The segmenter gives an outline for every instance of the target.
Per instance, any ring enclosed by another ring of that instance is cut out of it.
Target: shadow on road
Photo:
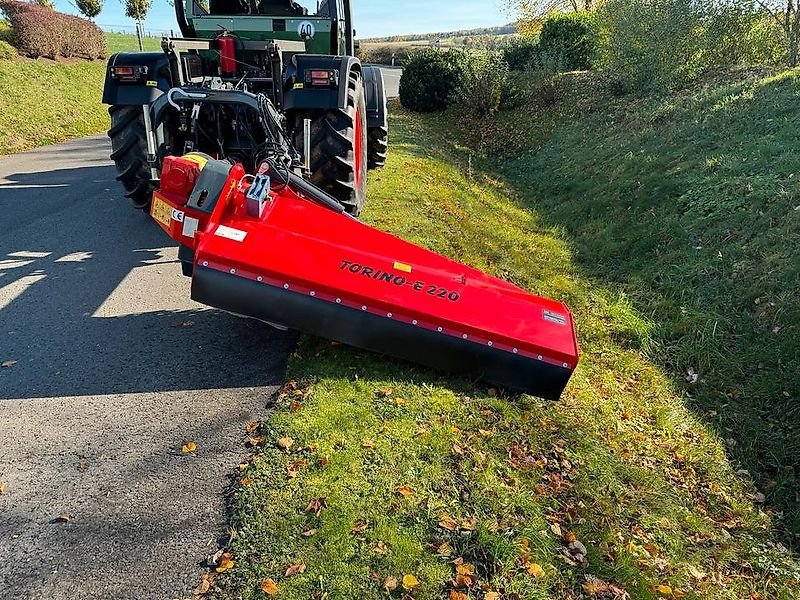
[[[281,378],[286,355],[296,338],[262,324],[206,309],[189,300],[189,280],[181,277],[173,242],[145,215],[132,209],[119,195],[112,166],[103,165],[38,173],[21,173],[0,177],[0,207],[7,216],[0,228],[0,361],[15,360],[13,368],[0,369],[0,398],[22,398],[275,385]]]

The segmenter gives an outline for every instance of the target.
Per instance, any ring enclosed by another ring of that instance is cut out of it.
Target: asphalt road
[[[399,84],[402,73],[402,69],[398,67],[382,67],[384,78],[384,83],[387,96],[391,98],[399,96]]]
[[[236,466],[247,453],[243,441],[247,422],[267,415],[267,404],[284,374],[286,357],[295,339],[267,326],[206,309],[189,300],[189,280],[181,277],[175,246],[143,213],[134,211],[122,197],[107,157],[110,150],[106,136],[96,136],[0,159],[0,362],[17,361],[12,367],[0,368],[0,499],[0,599],[164,599],[189,597],[199,580],[202,560],[215,550],[227,527],[226,498]],[[182,455],[181,445],[194,440],[199,450],[193,455]],[[52,522],[63,514],[71,517],[68,522]]]

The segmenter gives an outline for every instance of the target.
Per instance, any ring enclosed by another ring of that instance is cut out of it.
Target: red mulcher
[[[254,175],[247,174],[242,165],[193,154],[164,158],[159,189],[154,193],[151,215],[180,246],[185,273],[192,276],[192,299],[229,312],[301,331],[551,399],[559,398],[578,362],[578,347],[572,315],[564,304],[535,296],[513,285],[371,227],[346,214],[338,202],[275,161],[264,161]]]

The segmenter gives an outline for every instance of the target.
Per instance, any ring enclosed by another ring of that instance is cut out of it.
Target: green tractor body
[[[161,161],[167,155],[201,152],[255,169],[267,150],[278,148],[288,157],[302,158],[305,178],[339,200],[354,215],[360,211],[365,199],[366,170],[384,165],[388,143],[387,109],[382,75],[378,67],[362,65],[356,57],[350,0],[327,0],[310,9],[290,0],[212,0],[206,6],[195,0],[176,0],[175,10],[182,37],[163,39],[161,52],[115,54],[109,61],[103,100],[110,105],[112,152],[125,193],[137,207],[148,208],[153,189],[158,186]]]

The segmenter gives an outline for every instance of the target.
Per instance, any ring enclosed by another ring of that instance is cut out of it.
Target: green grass
[[[593,221],[619,226],[630,200],[609,201],[607,219],[560,174],[547,188],[546,169],[567,168],[573,178],[596,176],[639,190],[614,174],[630,158],[610,149],[602,165],[595,153],[616,135],[635,136],[635,125],[627,121],[614,129],[615,116],[590,115],[574,125],[527,131],[528,162],[493,159],[507,179],[485,172],[480,158],[470,166],[463,136],[455,135],[451,117],[411,115],[395,107],[392,119],[392,153],[386,169],[371,176],[368,222],[543,294],[566,300],[575,313],[584,356],[562,402],[552,403],[525,396],[515,397],[308,337],[290,360],[288,383],[254,441],[262,445],[255,459],[243,467],[234,501],[231,550],[236,565],[218,578],[217,598],[266,598],[259,585],[270,577],[279,585],[278,599],[445,598],[453,587],[456,558],[476,567],[467,598],[483,599],[493,590],[510,600],[593,597],[589,575],[624,588],[632,598],[783,599],[797,598],[800,567],[792,554],[778,543],[780,521],[753,501],[756,491],[748,475],[737,475],[722,438],[740,437],[740,432],[719,432],[718,421],[693,410],[709,376],[698,362],[702,380],[689,394],[666,363],[664,311],[644,310],[643,297],[597,267],[577,232]],[[641,217],[627,221],[637,237],[618,230],[608,244],[640,243],[650,228],[638,227]],[[415,589],[386,591],[383,582],[412,574],[420,583]],[[588,566],[577,565],[567,546],[575,538],[588,548]],[[621,248],[613,264],[644,264],[641,256]],[[570,203],[572,221],[557,218],[560,201]],[[288,567],[303,563],[305,572],[286,577]],[[309,501],[326,498],[318,516]],[[294,442],[287,452],[277,445],[286,436]],[[640,289],[659,290],[660,282],[643,282]],[[455,532],[441,526],[446,517],[456,522]],[[586,126],[606,124],[602,137]],[[717,416],[724,415],[726,399],[717,401]],[[413,490],[407,497],[396,491],[403,485]],[[580,173],[581,160],[595,166]]]
[[[109,53],[109,55],[119,52],[139,52],[138,40],[136,36],[131,34],[116,33],[106,32],[106,37]],[[161,51],[161,37],[145,37],[143,40],[144,51]]]
[[[106,130],[108,126],[107,108],[101,102],[105,61],[88,62],[84,61],[67,62],[37,61],[21,59],[9,60],[0,60],[0,154],[8,154],[77,137],[93,134]]]

